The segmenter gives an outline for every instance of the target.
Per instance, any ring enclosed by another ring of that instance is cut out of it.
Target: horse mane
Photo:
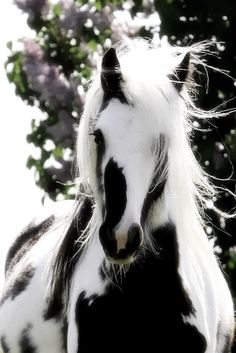
[[[65,232],[63,233],[58,245],[49,262],[49,267],[47,268],[46,279],[49,280],[49,288],[50,294],[47,299],[47,307],[44,313],[44,318],[48,319],[59,316],[65,308],[65,304],[68,300],[69,288],[74,270],[76,265],[80,259],[85,241],[85,236],[88,231],[92,217],[93,211],[93,200],[85,195],[82,195],[79,200],[76,200],[74,207],[66,222]]]
[[[200,65],[205,71],[209,68],[219,71],[218,69],[209,67],[206,62],[206,56],[210,53],[208,41],[186,47],[155,47],[145,40],[138,39],[120,43],[115,46],[121,66],[121,71],[124,78],[123,89],[128,101],[132,104],[142,106],[147,112],[155,100],[155,95],[157,90],[161,91],[172,105],[173,98],[178,101],[180,108],[177,113],[178,117],[173,117],[173,128],[175,132],[175,142],[178,146],[178,152],[172,146],[172,160],[182,158],[184,165],[177,165],[177,174],[184,173],[185,185],[184,191],[182,185],[182,179],[177,177],[175,183],[176,192],[182,195],[177,201],[173,201],[172,212],[181,228],[181,223],[186,224],[185,233],[187,233],[188,222],[192,221],[192,227],[198,232],[204,232],[203,227],[205,223],[205,213],[209,200],[218,194],[218,190],[212,183],[209,176],[198,163],[190,147],[192,134],[195,129],[194,120],[199,119],[209,119],[226,116],[234,110],[220,110],[220,107],[207,111],[198,108],[195,102],[198,88],[193,78]],[[67,293],[75,265],[79,259],[81,251],[96,227],[97,222],[101,217],[96,203],[98,198],[96,194],[96,181],[93,169],[95,161],[95,153],[89,141],[89,131],[95,127],[97,117],[103,98],[103,93],[100,80],[100,67],[97,74],[92,81],[86,95],[86,99],[84,109],[80,123],[77,144],[77,156],[78,192],[81,197],[80,205],[71,216],[69,228],[54,255],[51,273],[51,303],[57,299],[59,293]],[[190,53],[191,72],[180,94],[173,88],[178,72],[178,65],[186,53]],[[186,210],[185,220],[178,212],[181,206],[176,206],[178,201]],[[215,212],[226,217],[232,217],[213,206]],[[168,170],[168,175],[174,175],[173,170]],[[78,224],[75,229],[74,221]],[[169,95],[171,85],[173,87]],[[144,95],[142,90],[146,90]],[[82,240],[82,245],[78,243]],[[169,165],[171,169],[171,161]]]
[[[228,76],[226,71],[207,65],[206,57],[210,55],[217,55],[213,50],[213,42],[205,41],[185,47],[174,46],[158,47],[153,46],[150,42],[143,39],[130,40],[117,43],[115,46],[121,66],[121,71],[125,81],[123,89],[127,98],[130,103],[138,104],[141,100],[147,111],[150,106],[149,97],[155,95],[155,91],[157,87],[165,94],[166,83],[166,76],[174,85],[178,72],[178,64],[186,53],[190,53],[191,57],[190,64],[190,73],[181,93],[181,108],[184,121],[180,119],[175,121],[177,129],[183,130],[184,136],[180,136],[179,140],[183,139],[187,142],[183,148],[188,151],[188,178],[192,183],[191,193],[196,202],[200,220],[203,220],[204,209],[207,208],[209,198],[212,198],[218,194],[217,188],[211,183],[211,176],[204,171],[197,161],[191,150],[191,139],[194,131],[199,128],[195,126],[196,120],[206,120],[217,118],[224,117],[235,111],[235,109],[222,110],[220,106],[207,111],[199,108],[196,104],[199,85],[194,80],[195,73],[199,73],[199,67],[202,67],[206,75],[208,83],[208,69],[218,71]],[[103,94],[100,82],[100,66],[97,75],[93,80],[87,93],[85,105],[80,124],[77,145],[77,160],[78,188],[84,190],[86,194],[94,197],[94,186],[97,182],[93,178],[92,166],[94,161],[94,151],[91,150],[89,139],[89,132],[96,123],[97,114],[102,103]],[[149,95],[143,95],[142,91],[146,81],[148,86]],[[230,217],[226,213],[222,213],[216,207],[212,206],[215,211],[227,217]],[[172,96],[166,98],[171,102]]]

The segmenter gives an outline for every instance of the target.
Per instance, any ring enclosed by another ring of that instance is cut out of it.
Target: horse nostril
[[[141,244],[143,235],[142,236],[142,231],[141,227],[137,224],[133,224],[129,229],[128,234],[127,249],[131,252],[133,252],[137,251]]]

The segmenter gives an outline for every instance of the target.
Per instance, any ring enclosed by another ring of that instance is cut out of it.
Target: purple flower
[[[24,42],[24,49],[27,56],[32,58],[33,59],[40,61],[42,61],[44,56],[44,53],[42,49],[39,45],[39,44],[34,41],[35,40],[29,39],[25,39]]]
[[[48,63],[45,59],[44,53],[42,49],[39,44],[34,41],[30,39],[24,40],[25,50],[24,69],[26,73],[31,88],[40,94],[40,100],[45,102],[53,107],[62,106],[68,106],[72,102],[74,98],[74,94],[73,89],[68,81],[60,70],[58,66]]]
[[[48,0],[14,0],[14,2],[18,8],[19,8],[30,15],[30,16],[34,16],[40,14],[41,14],[48,10]]]
[[[59,142],[64,148],[67,147],[71,147],[71,145],[73,138],[75,129],[74,128],[74,120],[70,114],[66,111],[61,109],[58,113],[58,121],[57,123],[53,125],[48,127],[47,132],[52,136],[54,143],[58,144]]]
[[[113,10],[110,5],[105,6],[105,8],[100,11],[94,11],[94,7],[90,4],[87,4],[82,6],[78,4],[71,0],[61,0],[60,2],[62,13],[59,21],[59,25],[61,29],[64,34],[68,33],[70,31],[72,36],[77,36],[82,34],[83,28],[84,26],[89,25],[88,20],[90,23],[90,25],[96,27],[100,31],[104,30],[106,27],[110,26],[113,18],[112,15]]]

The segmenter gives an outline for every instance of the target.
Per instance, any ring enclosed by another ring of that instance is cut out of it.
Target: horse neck
[[[204,221],[201,212],[199,208],[197,197],[198,190],[195,183],[199,181],[200,185],[205,176],[197,162],[190,147],[186,136],[180,138],[177,143],[169,146],[168,157],[168,174],[165,189],[161,198],[156,203],[150,216],[150,228],[155,230],[159,227],[169,223],[174,224],[176,231],[177,242],[181,260],[179,265],[191,268],[200,266],[207,272],[216,270],[217,262],[204,229]],[[204,190],[211,192],[210,187],[207,183]]]
[[[169,222],[173,223],[176,226],[178,237],[184,237],[187,242],[190,242],[200,236],[205,237],[202,224],[202,218],[199,212],[196,198],[197,190],[194,180],[195,176],[195,172],[198,179],[201,171],[190,148],[187,137],[183,128],[182,131],[178,131],[169,145],[168,154],[168,167],[167,178],[163,194],[155,203],[149,216],[149,229],[155,229]]]

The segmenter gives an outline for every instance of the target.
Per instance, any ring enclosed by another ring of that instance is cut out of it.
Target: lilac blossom
[[[29,14],[31,18],[35,16],[36,15],[42,14],[46,14],[48,10],[49,6],[48,4],[48,0],[14,0],[14,2],[18,8],[25,12]]]
[[[59,24],[60,29],[61,29],[63,34],[67,34],[69,31],[71,34],[71,36],[75,36],[81,33],[83,26],[86,22],[88,18],[88,14],[87,11],[81,11],[79,6],[72,1],[68,0],[62,0],[58,3],[61,5],[62,13],[60,17]]]
[[[93,5],[88,2],[87,4],[82,6],[76,3],[72,0],[61,0],[59,3],[61,7],[61,15],[59,21],[59,26],[63,35],[68,35],[72,37],[81,36],[83,31],[83,27],[93,27],[94,31],[102,33],[107,28],[111,28],[112,32],[111,37],[111,41],[114,42],[125,39],[128,36],[133,36],[137,35],[141,28],[151,29],[151,33],[159,32],[160,20],[156,11],[155,11],[151,2],[147,2],[147,7],[145,12],[134,17],[132,17],[129,10],[131,5],[127,3],[129,5],[129,9],[125,6],[119,10],[111,4],[107,4],[104,8],[97,12]]]
[[[58,3],[61,5],[62,13],[59,22],[59,26],[64,34],[70,33],[72,37],[73,36],[77,36],[82,34],[83,28],[85,26],[94,26],[97,30],[101,31],[105,29],[106,27],[110,26],[113,18],[112,13],[113,10],[110,5],[105,6],[105,8],[98,12],[93,9],[95,8],[88,3],[88,4],[82,6],[78,4],[74,3],[74,1],[70,0],[62,0]]]
[[[70,114],[66,111],[61,109],[58,113],[57,118],[58,116],[58,122],[55,124],[47,128],[48,133],[51,135],[53,140],[55,144],[59,144],[63,146],[64,147],[71,147],[71,141],[74,135],[75,130],[74,125],[74,120]]]
[[[50,64],[45,60],[44,53],[41,47],[34,40],[28,39],[24,41],[25,51],[24,69],[26,73],[31,88],[40,94],[40,100],[45,102],[49,105],[53,107],[62,106],[67,106],[71,103],[74,98],[74,93],[68,81],[65,77],[60,71],[59,67],[54,64]]]

